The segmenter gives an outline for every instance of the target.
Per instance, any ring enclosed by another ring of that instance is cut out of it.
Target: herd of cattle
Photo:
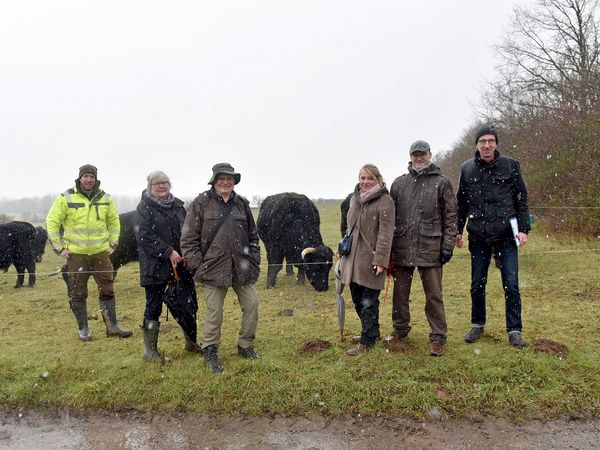
[[[268,263],[266,289],[275,287],[277,274],[281,269],[285,258],[288,276],[293,273],[292,267],[297,267],[297,282],[302,285],[307,278],[316,291],[324,291],[328,289],[328,281],[333,262],[333,251],[323,243],[320,231],[320,219],[318,210],[312,202],[304,195],[293,193],[283,193],[266,197],[261,206],[257,222],[258,233],[266,248]],[[23,286],[25,269],[29,274],[29,286],[33,287],[35,283],[35,262],[41,262],[47,239],[47,232],[41,227],[37,227],[25,222],[12,222],[0,225],[0,267],[5,273],[13,264],[18,274],[16,288]],[[120,214],[121,229],[118,248],[111,256],[115,275],[120,267],[130,262],[139,260],[133,222],[134,211]]]

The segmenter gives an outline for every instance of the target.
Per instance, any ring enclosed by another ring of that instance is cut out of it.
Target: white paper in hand
[[[511,217],[510,219],[510,223],[517,248],[518,248],[520,243],[519,241],[519,237],[518,222],[516,217]]]

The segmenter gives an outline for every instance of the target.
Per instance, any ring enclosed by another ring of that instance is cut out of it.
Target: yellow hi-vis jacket
[[[118,241],[120,229],[120,222],[115,203],[111,196],[102,190],[98,186],[90,199],[78,191],[76,187],[69,189],[58,196],[50,210],[46,219],[46,225],[49,238],[55,250],[59,252],[66,248],[73,253],[91,255],[106,251],[109,247],[116,248]]]

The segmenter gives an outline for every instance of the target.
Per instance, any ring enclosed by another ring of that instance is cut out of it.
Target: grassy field
[[[470,272],[468,250],[456,250],[454,259],[445,268],[445,299],[449,328],[448,346],[443,358],[428,356],[428,325],[424,316],[424,299],[418,278],[414,282],[412,300],[413,330],[408,341],[415,351],[408,353],[390,353],[379,343],[374,351],[352,359],[344,354],[351,345],[348,339],[340,343],[333,290],[318,294],[309,285],[299,286],[281,271],[276,290],[263,290],[267,264],[263,253],[262,275],[259,281],[260,317],[256,347],[263,357],[260,361],[241,360],[236,353],[236,339],[241,313],[233,295],[228,295],[220,354],[226,371],[220,375],[210,373],[201,357],[184,352],[181,334],[173,319],[163,320],[159,347],[174,360],[168,365],[143,362],[140,326],[144,305],[144,294],[138,283],[138,268],[136,262],[121,269],[116,283],[118,314],[123,325],[136,331],[130,339],[106,338],[96,298],[89,300],[90,325],[95,339],[80,343],[61,277],[47,276],[63,263],[49,250],[39,268],[37,287],[14,290],[14,269],[0,277],[0,304],[3,310],[0,325],[0,405],[46,405],[85,408],[132,408],[150,411],[191,411],[201,413],[236,415],[289,414],[334,416],[347,413],[374,416],[407,415],[422,418],[433,416],[471,417],[486,414],[519,420],[562,416],[581,417],[600,416],[600,285],[599,278],[600,256],[598,240],[552,239],[535,227],[529,243],[521,253],[520,274],[523,302],[524,336],[530,341],[543,338],[566,344],[570,353],[563,358],[529,349],[519,350],[509,347],[505,331],[503,294],[498,270],[490,268],[488,319],[485,336],[477,344],[466,344],[462,339],[470,324],[469,276]],[[339,207],[320,205],[323,237],[332,248],[339,239]],[[346,328],[349,334],[359,333],[360,325],[346,292]],[[331,348],[315,354],[302,353],[301,348],[307,341],[318,339],[331,341]],[[391,331],[391,289],[380,313],[383,334]],[[203,298],[200,293],[199,329],[203,322]],[[279,313],[290,308],[294,314],[288,318]],[[90,292],[95,293],[95,284],[90,282]]]

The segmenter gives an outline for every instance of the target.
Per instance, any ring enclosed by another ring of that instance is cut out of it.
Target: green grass
[[[69,308],[62,279],[45,275],[61,266],[61,259],[47,251],[35,289],[14,290],[14,270],[0,277],[0,381],[0,405],[45,405],[84,408],[132,408],[149,411],[182,411],[231,415],[289,414],[334,416],[347,413],[373,416],[408,415],[421,418],[439,414],[469,418],[484,413],[519,421],[534,417],[597,417],[600,413],[600,325],[598,321],[600,252],[563,252],[574,249],[598,249],[598,241],[579,239],[562,242],[535,229],[520,257],[520,278],[523,301],[524,335],[530,341],[541,337],[566,344],[570,352],[566,359],[534,351],[531,347],[519,351],[508,346],[505,330],[503,295],[498,271],[490,267],[488,318],[486,333],[479,343],[468,345],[462,339],[470,323],[469,258],[467,249],[457,250],[444,275],[449,337],[446,353],[441,359],[429,357],[427,337],[430,330],[424,315],[424,301],[419,279],[414,280],[412,299],[413,330],[408,341],[416,350],[409,354],[387,353],[380,343],[374,351],[354,359],[344,355],[351,342],[340,342],[335,311],[335,292],[317,293],[309,285],[299,286],[281,271],[276,289],[265,291],[266,257],[259,282],[260,316],[256,347],[263,357],[261,361],[245,361],[236,356],[236,337],[241,315],[234,295],[227,295],[221,355],[226,371],[220,375],[211,374],[200,357],[184,352],[182,335],[171,317],[163,326],[158,346],[174,361],[167,365],[143,362],[140,328],[145,296],[138,283],[138,269],[135,263],[122,268],[116,282],[118,312],[123,325],[136,331],[130,339],[106,339],[92,281],[90,285],[89,315],[94,339],[86,344],[78,341],[75,320]],[[320,206],[324,239],[333,248],[339,239],[339,208],[335,205]],[[305,342],[315,339],[329,340],[333,347],[317,354],[303,354],[300,350]],[[350,334],[359,333],[360,325],[346,292],[346,328]],[[391,331],[391,289],[380,313],[383,334]],[[199,329],[203,321],[203,298],[200,290]],[[279,315],[283,309],[294,309],[291,318]]]

